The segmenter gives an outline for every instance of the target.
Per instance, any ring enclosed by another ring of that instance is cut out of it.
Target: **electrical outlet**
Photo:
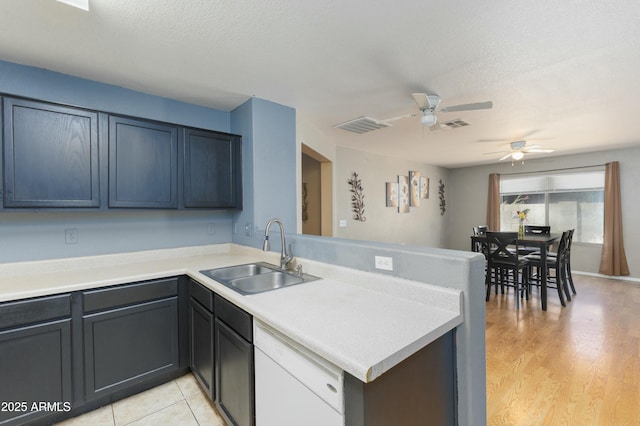
[[[65,244],[77,244],[78,242],[78,230],[74,228],[69,228],[71,229],[65,229]]]
[[[245,228],[245,236],[250,237],[252,236],[252,224],[250,223],[246,223]]]
[[[208,235],[215,235],[215,224],[213,223],[208,223],[207,226],[207,231]]]
[[[393,271],[393,258],[391,257],[375,256],[375,268],[380,270]]]
[[[347,221],[344,219],[340,219],[339,222],[339,227],[343,228],[346,227],[347,227]]]

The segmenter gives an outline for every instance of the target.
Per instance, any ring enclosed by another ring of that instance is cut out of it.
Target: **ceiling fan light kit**
[[[524,163],[525,154],[532,153],[549,153],[555,151],[552,149],[543,149],[538,145],[527,146],[525,140],[514,141],[509,144],[510,150],[508,151],[498,152],[484,153],[487,154],[495,154],[507,152],[507,154],[497,160],[502,161],[511,158],[512,166],[514,161],[522,161]]]
[[[520,151],[517,151],[512,154],[511,155],[512,159],[518,161],[523,159],[524,157],[524,152]]]
[[[437,118],[435,114],[431,112],[426,112],[426,110],[421,118],[421,124],[427,127],[431,127],[437,123]]]

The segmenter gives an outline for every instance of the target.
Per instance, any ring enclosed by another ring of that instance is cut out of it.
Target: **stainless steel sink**
[[[215,269],[207,271],[200,271],[203,273],[210,276],[215,279],[220,280],[231,280],[242,277],[247,277],[269,272],[273,272],[273,269],[267,267],[261,264],[243,264],[245,265],[240,265]]]
[[[244,295],[248,295],[273,290],[319,279],[318,277],[306,274],[297,274],[282,270],[276,266],[263,262],[254,263],[199,271],[203,274]]]

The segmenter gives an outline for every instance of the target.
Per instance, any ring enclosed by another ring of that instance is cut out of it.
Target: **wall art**
[[[308,196],[307,183],[303,182],[302,185],[302,220],[303,222],[307,222],[308,218]]]
[[[445,186],[441,178],[439,181],[439,193],[440,205],[441,215],[444,215],[446,210],[445,205],[446,205],[445,196]]]
[[[386,207],[398,207],[398,182],[386,182]]]
[[[357,173],[353,171],[351,179],[347,181],[350,186],[351,198],[352,203],[353,219],[364,222],[367,218],[364,215],[364,195],[363,191],[362,182],[359,178]]]
[[[423,199],[428,199],[429,197],[429,178],[425,177],[420,177],[420,198]]]
[[[409,213],[409,208],[410,198],[409,179],[407,176],[398,176],[398,213]]]
[[[421,197],[420,196],[420,172],[416,171],[409,171],[409,178],[410,188],[409,196],[410,206],[415,207],[419,206]]]
[[[397,182],[386,182],[386,207],[396,207],[399,213],[408,213],[411,207],[420,207],[420,200],[429,198],[429,178],[422,176],[421,172],[417,171],[408,171],[408,176],[398,175]]]

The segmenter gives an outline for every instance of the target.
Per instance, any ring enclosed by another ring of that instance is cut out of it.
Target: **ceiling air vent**
[[[454,119],[456,120],[452,120],[440,123],[440,127],[445,130],[468,126],[470,124],[460,119]]]
[[[382,128],[391,127],[391,125],[385,122],[376,120],[372,118],[363,116],[334,126],[333,127],[357,133],[364,133]]]

